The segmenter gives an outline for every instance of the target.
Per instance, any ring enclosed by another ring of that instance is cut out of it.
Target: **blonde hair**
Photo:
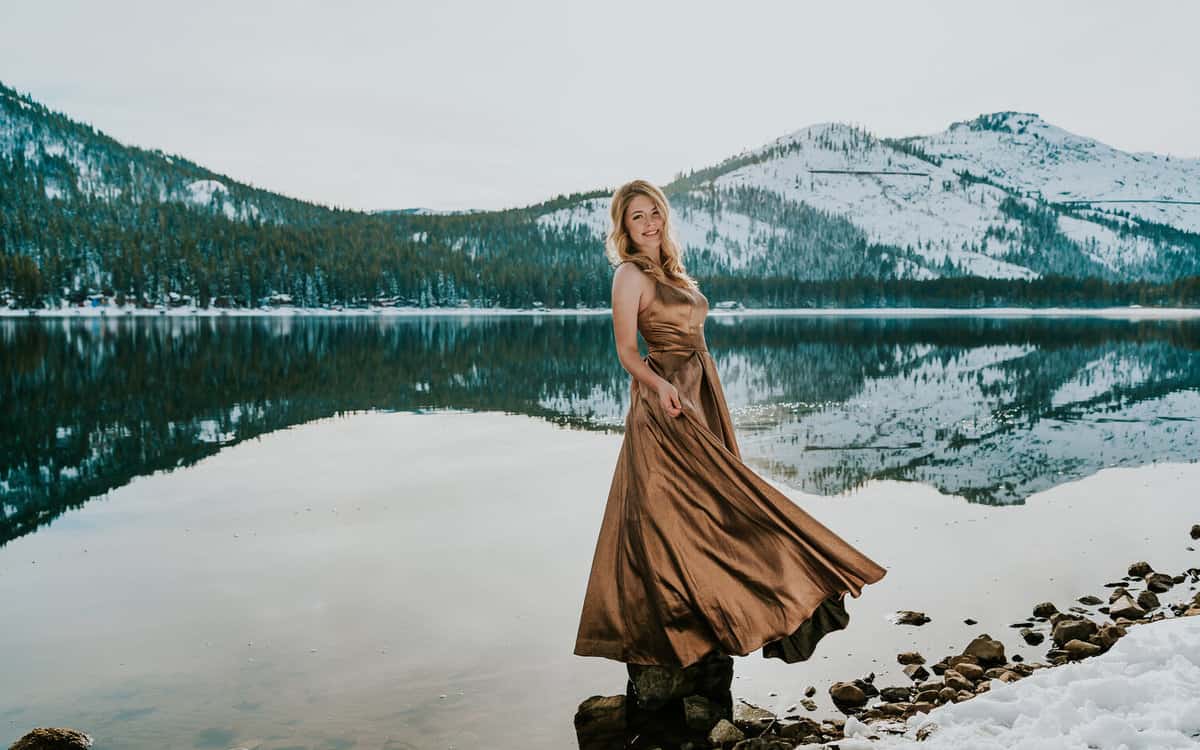
[[[614,268],[623,262],[630,261],[648,274],[665,283],[680,282],[696,289],[700,286],[686,271],[682,262],[682,249],[675,237],[667,198],[661,189],[646,180],[636,179],[619,187],[613,194],[610,206],[611,227],[605,241],[605,254],[610,264]],[[625,213],[632,200],[639,195],[647,197],[654,203],[663,219],[659,259],[657,263],[647,257],[637,249],[624,224]]]

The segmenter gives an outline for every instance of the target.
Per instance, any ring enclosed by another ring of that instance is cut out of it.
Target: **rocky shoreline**
[[[819,719],[803,716],[794,705],[782,716],[732,697],[733,658],[717,652],[687,669],[630,665],[625,695],[591,696],[580,704],[574,719],[579,750],[700,750],[711,748],[738,750],[792,750],[801,744],[834,746],[845,736],[847,724],[854,723],[857,735],[872,739],[908,732],[911,719],[944,704],[966,701],[992,689],[993,679],[1009,684],[1042,670],[1106,653],[1133,626],[1173,617],[1200,616],[1200,568],[1192,567],[1178,574],[1158,573],[1146,560],[1132,563],[1123,578],[1102,584],[1109,592],[1107,598],[1085,594],[1061,612],[1052,601],[1034,604],[1029,616],[1010,625],[1028,645],[1048,644],[1045,661],[1025,662],[1018,653],[1008,658],[1002,641],[982,632],[957,654],[949,654],[927,667],[924,655],[912,651],[895,655],[911,684],[876,687],[874,673],[828,686],[829,697],[843,716]],[[923,612],[901,611],[892,620],[899,625],[920,626],[930,620]],[[800,706],[813,713],[818,708],[811,699],[817,688],[809,685]],[[931,722],[915,733],[920,741],[937,729]],[[1191,540],[1200,539],[1200,523],[1190,529]],[[1164,603],[1162,599],[1172,594],[1175,601]]]

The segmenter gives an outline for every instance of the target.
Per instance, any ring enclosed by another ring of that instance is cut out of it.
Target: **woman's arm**
[[[654,293],[653,281],[632,263],[623,263],[615,270],[612,286],[612,310],[615,344],[619,361],[638,383],[658,394],[660,403],[670,416],[678,416],[682,411],[677,391],[674,385],[653,371],[641,358],[637,345],[637,317],[643,293]]]

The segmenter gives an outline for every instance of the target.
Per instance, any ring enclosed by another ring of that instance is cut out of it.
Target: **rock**
[[[918,693],[916,697],[916,704],[925,703],[933,704],[939,702],[939,690],[934,689],[932,690],[923,690]]]
[[[1052,628],[1064,620],[1069,621],[1080,621],[1085,619],[1082,615],[1066,612],[1062,612],[1051,616],[1049,621]]]
[[[1132,597],[1127,594],[1111,604],[1109,615],[1113,620],[1118,620],[1122,618],[1135,621],[1145,617],[1146,611],[1135,602]]]
[[[1148,611],[1156,609],[1160,607],[1160,602],[1156,594],[1153,591],[1147,590],[1139,593],[1136,601],[1138,606],[1143,610]]]
[[[938,729],[938,725],[932,722],[928,722],[919,728],[916,734],[916,739],[919,741],[925,741],[929,736],[931,734]]]
[[[1131,596],[1131,595],[1127,588],[1123,586],[1118,587],[1111,592],[1109,599],[1109,604],[1111,604],[1123,596]]]
[[[976,682],[982,678],[984,671],[982,667],[974,663],[966,661],[962,661],[954,666],[954,670],[972,682]]]
[[[1077,660],[1101,653],[1102,649],[1096,645],[1084,640],[1073,639],[1066,643],[1063,647],[1070,659]]]
[[[1098,630],[1097,624],[1090,620],[1080,620],[1076,621],[1062,620],[1053,628],[1052,639],[1057,646],[1062,647],[1068,642],[1076,639],[1084,641]]]
[[[1020,634],[1027,644],[1036,646],[1044,641],[1044,634],[1032,630],[1028,628],[1025,628],[1020,631]]]
[[[615,747],[623,747],[626,724],[625,702],[627,697],[623,695],[609,696],[594,695],[588,698],[579,705],[574,720],[579,750],[604,750]]]
[[[897,612],[894,616],[893,620],[896,624],[907,625],[914,625],[919,626],[927,623],[932,620],[925,613],[921,612],[903,610]]]
[[[947,687],[952,688],[956,691],[965,690],[973,690],[974,684],[954,669],[947,669],[944,675],[944,681]]]
[[[810,698],[806,698],[801,700],[801,704],[806,710],[810,711],[816,711],[818,707],[816,703]]]
[[[701,695],[690,695],[682,699],[685,723],[689,728],[702,732],[706,732],[710,729],[722,718],[728,718],[724,707]]]
[[[745,739],[745,734],[732,723],[725,719],[721,719],[711,730],[708,735],[708,742],[713,746],[731,745]]]
[[[793,750],[795,743],[791,741],[777,737],[753,737],[755,738],[744,739],[733,746],[732,750]]]
[[[1112,647],[1126,632],[1125,628],[1112,623],[1106,623],[1101,625],[1097,633],[1089,638],[1090,642],[1100,647],[1102,651],[1106,651]]]
[[[977,624],[978,621],[975,620],[970,618],[966,618],[963,622],[967,625],[969,626]]]
[[[1081,597],[1077,600],[1081,603],[1089,606],[1093,606],[1098,605],[1103,603],[1103,600],[1095,596],[1091,595],[1088,595]]]
[[[780,727],[778,736],[798,742],[811,737],[819,736],[821,732],[821,728],[819,723],[811,719],[805,718],[801,718],[795,722]]]
[[[639,707],[648,710],[656,710],[672,700],[695,692],[695,681],[683,669],[654,665],[627,664],[627,669],[635,698]]]
[[[903,671],[913,682],[926,680],[930,675],[929,671],[923,666],[919,664],[913,664],[906,666]]]
[[[1052,602],[1044,602],[1035,606],[1033,610],[1033,615],[1036,617],[1041,617],[1048,618],[1059,611]]]
[[[804,696],[810,698],[815,695],[816,691],[815,686],[810,685],[805,689]]]
[[[883,701],[888,702],[894,702],[909,701],[912,695],[913,687],[903,686],[895,686],[893,687],[885,687],[880,690],[880,696]]]
[[[71,728],[38,727],[31,730],[17,740],[10,746],[9,750],[80,750],[91,747],[95,741],[90,735]]]
[[[1128,569],[1128,575],[1133,578],[1143,578],[1147,575],[1153,572],[1152,568],[1146,561],[1140,561],[1130,565]]]
[[[957,691],[953,688],[948,686],[942,688],[939,692],[939,702],[953,702],[957,695]]]
[[[980,666],[985,667],[1002,665],[1007,661],[1003,644],[999,641],[992,639],[986,632],[974,639],[964,650],[963,655],[974,656]]]
[[[902,665],[923,664],[925,663],[925,658],[918,652],[904,652],[897,654],[897,662]]]
[[[1196,524],[1192,526],[1190,531],[1190,535],[1193,540],[1197,540],[1200,539],[1200,524]]]
[[[852,682],[835,682],[829,689],[829,694],[835,703],[840,709],[842,706],[853,707],[858,707],[864,705],[867,701],[867,696],[863,690],[856,684]]]
[[[972,655],[963,654],[949,657],[946,661],[947,668],[953,668],[957,669],[960,665],[965,663],[974,665],[978,665],[978,658]]]
[[[1147,588],[1152,592],[1159,593],[1163,593],[1170,590],[1175,583],[1173,577],[1162,573],[1150,573],[1145,576]]]
[[[715,650],[696,663],[684,669],[654,665],[627,664],[627,670],[632,688],[632,693],[638,708],[654,711],[671,701],[688,695],[699,694],[719,701],[718,696],[728,695],[733,679],[733,658]]]
[[[973,691],[969,690],[960,690],[953,699],[956,703],[971,699],[975,695]]]
[[[732,720],[737,727],[745,731],[761,731],[773,722],[777,721],[777,717],[770,711],[750,704],[738,699],[733,705]]]
[[[882,703],[874,708],[880,716],[893,717],[901,716],[908,712],[911,704],[906,702]]]

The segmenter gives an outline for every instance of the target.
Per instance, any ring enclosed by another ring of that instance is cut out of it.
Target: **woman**
[[[618,358],[633,377],[631,405],[588,580],[574,653],[583,656],[601,656],[632,664],[688,667],[715,650],[743,656],[761,647],[764,657],[778,657],[789,663],[809,658],[819,638],[848,624],[843,594],[858,596],[865,585],[880,580],[886,571],[806,513],[742,462],[720,382],[702,332],[709,302],[682,266],[680,249],[673,236],[667,199],[659,188],[641,179],[621,186],[612,197],[606,253],[615,268],[612,286],[612,314]],[[639,330],[647,343],[648,357],[640,358],[636,337]]]

